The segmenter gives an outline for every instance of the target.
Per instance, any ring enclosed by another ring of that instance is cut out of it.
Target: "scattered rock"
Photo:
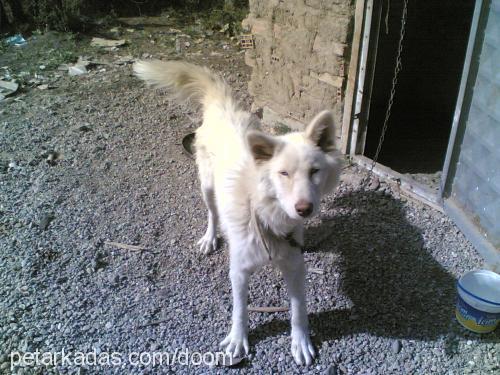
[[[246,358],[244,357],[233,357],[230,355],[226,354],[222,359],[218,357],[219,361],[217,364],[218,366],[233,367],[237,366]]]
[[[40,222],[39,223],[39,229],[43,231],[47,230],[47,229],[50,224],[54,219],[55,218],[53,213],[45,213],[41,218]]]
[[[373,177],[370,182],[368,186],[369,190],[377,190],[380,186],[380,181],[378,177]]]
[[[337,365],[333,364],[334,365],[330,365],[325,372],[324,375],[339,375],[339,371]]]
[[[10,81],[0,80],[0,92],[4,98],[12,95],[17,92],[18,88],[19,88],[19,84],[14,81]]]
[[[339,363],[338,368],[342,373],[347,374],[349,373],[348,369],[342,364],[340,364]]]
[[[398,354],[401,351],[402,345],[400,340],[396,340],[392,342],[391,349],[394,354]]]
[[[122,56],[117,59],[114,63],[114,64],[119,65],[125,65],[134,63],[137,60],[130,55],[126,55],[128,56]]]
[[[191,38],[187,35],[182,34],[175,37],[175,49],[178,54],[182,53],[185,49],[190,47],[191,45],[190,41],[187,39]]]
[[[123,39],[117,40],[106,39],[97,37],[93,37],[90,44],[92,46],[106,48],[110,48],[124,46],[127,42],[127,41]]]
[[[108,263],[105,259],[105,255],[99,252],[98,252],[95,257],[92,266],[93,264],[93,270],[96,272],[104,268],[108,265]]]
[[[88,132],[90,132],[92,130],[89,126],[85,125],[81,125],[83,126],[78,127],[78,130],[85,133]]]
[[[9,162],[5,160],[0,159],[0,173],[4,173],[8,172],[9,168]]]
[[[59,153],[55,151],[51,151],[47,153],[46,160],[49,165],[54,166],[55,166],[57,161],[60,157]]]
[[[7,166],[7,171],[9,172],[13,171],[18,168],[18,166],[16,162],[14,161],[10,161]]]

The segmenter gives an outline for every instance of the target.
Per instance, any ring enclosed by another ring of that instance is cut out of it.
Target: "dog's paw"
[[[309,335],[301,332],[302,333],[292,333],[292,340],[291,349],[293,357],[295,361],[298,365],[311,365],[313,359],[315,355],[315,351],[311,341]]]
[[[215,235],[211,235],[211,234],[207,232],[197,243],[200,247],[200,251],[204,254],[209,254],[217,249],[217,236]]]
[[[220,348],[225,348],[225,352],[232,357],[236,358],[242,357],[249,354],[249,348],[248,339],[246,334],[239,334],[229,333],[225,339],[220,343]]]

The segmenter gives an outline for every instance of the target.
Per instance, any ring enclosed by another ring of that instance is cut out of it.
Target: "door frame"
[[[383,0],[357,0],[356,5],[353,41],[343,120],[341,151],[351,157],[354,162],[366,168],[371,168],[373,160],[363,155],[365,149],[367,128],[376,61],[379,32],[382,19]],[[393,181],[408,195],[421,201],[441,211],[443,210],[441,196],[430,188],[382,164],[376,163],[373,168],[373,173],[389,181]]]
[[[436,192],[406,176],[399,173],[386,166],[376,163],[373,168],[374,173],[389,182],[394,181],[403,192],[410,197],[423,202],[444,213],[451,218],[490,266],[500,272],[500,252],[484,238],[479,229],[451,196],[450,192],[460,151],[460,147],[464,134],[474,85],[479,65],[479,58],[491,0],[476,0],[471,25],[464,63],[454,115],[439,188]],[[357,0],[356,5],[354,34],[342,129],[341,151],[350,156],[355,163],[365,168],[371,168],[373,160],[363,155],[366,141],[366,134],[377,49],[378,33],[381,21],[382,0]],[[370,34],[376,30],[376,37]]]

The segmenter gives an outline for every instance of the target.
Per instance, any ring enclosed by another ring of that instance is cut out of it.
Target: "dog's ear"
[[[251,153],[255,161],[258,163],[264,162],[270,160],[276,152],[279,142],[276,138],[265,134],[259,131],[249,131],[246,136],[247,142]]]
[[[314,118],[309,124],[306,129],[305,132],[306,137],[319,147],[323,152],[327,153],[335,150],[335,131],[333,115],[332,111],[323,111],[314,117]]]

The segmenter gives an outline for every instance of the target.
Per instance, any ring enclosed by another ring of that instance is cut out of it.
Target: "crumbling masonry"
[[[255,48],[246,50],[245,61],[253,69],[249,89],[255,100],[255,107],[263,108],[265,122],[275,125],[281,123],[300,129],[317,113],[324,109],[334,109],[339,138],[342,121],[343,98],[349,61],[349,47],[354,17],[354,0],[250,0],[250,13],[243,23],[243,27],[254,36]]]

